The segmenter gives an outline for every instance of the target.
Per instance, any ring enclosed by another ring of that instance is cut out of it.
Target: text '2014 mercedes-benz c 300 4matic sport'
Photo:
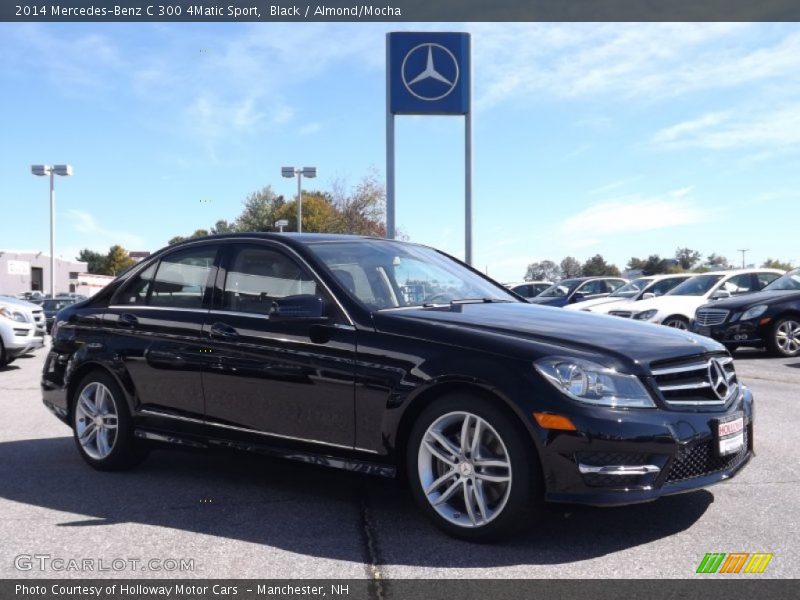
[[[73,429],[78,450],[87,463],[101,471],[134,466],[153,443],[242,449],[385,476],[406,475],[419,508],[448,534],[472,540],[488,540],[521,528],[541,511],[542,501],[611,505],[636,503],[707,486],[733,476],[751,459],[753,444],[753,399],[736,377],[732,359],[721,344],[692,333],[600,315],[535,306],[457,260],[429,247],[375,238],[313,234],[236,234],[197,239],[166,248],[131,269],[94,297],[59,311],[42,380],[44,404]]]

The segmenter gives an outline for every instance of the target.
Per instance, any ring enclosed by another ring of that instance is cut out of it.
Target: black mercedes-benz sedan
[[[375,238],[304,234],[235,234],[191,240],[160,251],[118,278],[100,293],[59,313],[42,379],[44,404],[73,429],[78,452],[90,466],[104,471],[134,466],[153,443],[235,448],[384,476],[406,475],[419,508],[450,535],[482,541],[522,527],[540,511],[542,500],[607,505],[638,503],[707,486],[734,476],[750,459],[753,447],[753,398],[738,380],[731,357],[719,343],[696,334],[617,318],[531,305],[460,261],[429,247]]]
[[[740,346],[765,348],[772,354],[779,357],[800,357],[800,268],[791,271],[772,282],[760,292],[726,299],[702,306],[697,310],[693,328],[696,333],[708,336],[722,343],[732,352]]]

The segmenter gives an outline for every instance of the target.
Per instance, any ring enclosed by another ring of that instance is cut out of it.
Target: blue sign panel
[[[413,114],[417,115],[432,114],[444,115],[453,114],[467,114],[470,110],[470,63],[470,38],[468,33],[449,33],[396,32],[387,34],[388,54],[388,77],[389,111],[394,114]]]

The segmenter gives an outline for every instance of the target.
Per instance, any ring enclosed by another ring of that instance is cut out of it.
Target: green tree
[[[228,221],[224,219],[219,219],[211,229],[211,234],[220,234],[233,233],[237,231],[235,224]]]
[[[104,274],[106,256],[98,252],[93,251],[87,248],[80,251],[80,252],[76,260],[87,263],[87,272],[91,274]]]
[[[627,270],[644,270],[647,261],[636,257],[631,257],[626,266]]]
[[[691,270],[701,260],[702,256],[700,252],[687,248],[680,248],[676,248],[675,259],[683,270]]]
[[[247,232],[267,232],[275,230],[275,221],[279,219],[278,213],[286,203],[283,196],[276,195],[271,186],[267,186],[251,194],[245,199],[243,211],[237,218],[235,222],[236,231]]]
[[[527,281],[543,280],[550,281],[560,280],[561,272],[559,265],[552,261],[548,260],[543,260],[545,261],[536,262],[529,264],[524,279]]]
[[[582,274],[582,268],[579,262],[574,257],[568,256],[563,259],[560,264],[561,274],[562,278],[569,278],[580,277]]]
[[[709,268],[714,269],[729,269],[730,267],[728,260],[726,257],[713,253],[707,257],[707,264]]]
[[[781,261],[777,259],[768,258],[762,265],[763,268],[770,268],[788,271],[792,270],[794,268],[792,263],[787,261],[788,262]]]
[[[111,246],[107,255],[105,258],[104,269],[104,274],[111,275],[116,275],[135,264],[136,260],[131,259],[126,249],[119,245]]]
[[[667,273],[669,269],[669,263],[667,259],[663,259],[657,254],[653,254],[648,257],[643,266],[642,271],[643,275],[647,276],[659,274]]]
[[[620,271],[616,266],[606,262],[602,255],[598,254],[588,259],[583,265],[582,270],[583,276],[620,276]]]

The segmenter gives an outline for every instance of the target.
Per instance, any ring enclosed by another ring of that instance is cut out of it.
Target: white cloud
[[[783,85],[800,70],[800,34],[795,30],[763,24],[726,23],[518,24],[499,23],[472,26],[476,85],[476,105],[481,108],[488,108],[509,100],[535,102],[540,99],[563,98],[570,99],[603,96],[613,100],[635,98],[639,101],[661,101],[692,92],[723,89],[760,83],[771,80]]]
[[[724,150],[754,147],[765,147],[771,151],[800,145],[800,104],[758,114],[735,115],[731,112],[709,114],[662,129],[653,136],[652,143],[657,146],[674,147],[698,147],[716,150]]]
[[[124,246],[130,250],[146,246],[143,238],[137,235],[121,230],[113,230],[106,227],[102,226],[92,214],[86,211],[76,209],[72,209],[67,213],[72,223],[73,229],[79,233],[87,237],[86,244],[91,247],[95,248],[103,246],[110,246],[114,244],[119,244]]]
[[[707,211],[696,206],[688,196],[692,188],[681,188],[657,197],[634,195],[610,201],[598,203],[566,219],[557,230],[573,247],[583,247],[596,244],[604,239],[624,234],[648,231],[703,222],[709,217]]]

